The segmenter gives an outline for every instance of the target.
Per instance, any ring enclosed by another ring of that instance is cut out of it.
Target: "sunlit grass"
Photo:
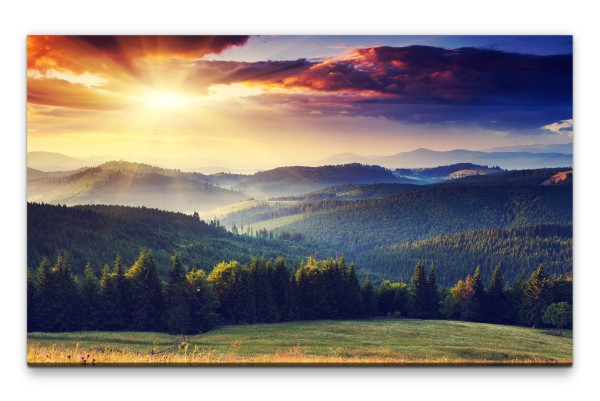
[[[278,228],[284,227],[295,222],[302,220],[306,216],[303,214],[295,214],[293,215],[285,216],[262,221],[246,225],[256,231],[261,229],[265,229],[269,231],[274,230]]]
[[[155,364],[297,364],[450,365],[466,364],[481,365],[568,365],[572,363],[572,339],[570,331],[561,337],[553,331],[518,327],[447,321],[391,320],[364,320],[360,321],[319,321],[239,326],[227,326],[200,335],[185,337],[157,333],[119,332],[29,333],[27,360],[30,365],[91,365],[132,364],[136,365]]]

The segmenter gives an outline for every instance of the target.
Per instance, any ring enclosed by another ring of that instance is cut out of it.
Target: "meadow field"
[[[286,365],[312,365],[316,364],[351,365],[364,364],[377,365],[572,365],[572,331],[567,331],[560,337],[556,330],[455,321],[403,319],[370,319],[366,320],[311,321],[265,324],[224,326],[199,335],[181,337],[162,333],[124,332],[28,333],[27,363],[32,366],[49,366],[154,365],[232,365],[236,364],[255,365],[271,364]]]

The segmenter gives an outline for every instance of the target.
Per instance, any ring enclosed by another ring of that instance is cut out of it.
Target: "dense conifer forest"
[[[147,331],[164,331],[180,334],[204,332],[222,323],[237,324],[264,323],[297,320],[369,318],[374,316],[405,317],[424,319],[443,318],[496,323],[537,325],[553,321],[544,314],[550,305],[572,304],[572,278],[570,274],[549,277],[541,264],[511,287],[504,281],[500,267],[495,269],[489,282],[484,282],[479,268],[450,287],[438,286],[435,267],[427,268],[420,262],[415,266],[412,278],[409,283],[384,281],[377,287],[367,277],[360,283],[354,264],[348,264],[344,257],[322,260],[310,258],[297,269],[290,269],[283,257],[272,260],[253,258],[248,265],[235,261],[221,262],[208,274],[203,270],[185,267],[177,255],[173,255],[168,276],[161,279],[158,266],[150,250],[142,249],[133,265],[126,267],[118,254],[112,266],[105,265],[99,278],[88,262],[82,275],[75,275],[68,254],[59,254],[54,264],[44,257],[37,269],[28,274],[28,331],[130,330]],[[570,326],[570,320],[562,326]]]

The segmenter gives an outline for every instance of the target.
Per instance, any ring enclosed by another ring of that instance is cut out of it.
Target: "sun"
[[[144,98],[144,103],[148,108],[158,110],[174,109],[178,108],[182,106],[186,103],[186,97],[178,93],[162,91],[154,90],[146,95]]]

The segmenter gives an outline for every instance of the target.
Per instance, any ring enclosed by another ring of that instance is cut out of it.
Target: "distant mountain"
[[[411,179],[422,184],[434,183],[476,175],[481,175],[494,174],[503,171],[498,167],[492,167],[484,166],[471,163],[459,163],[450,165],[431,168],[397,169],[393,172],[396,176]]]
[[[391,170],[378,166],[354,163],[343,165],[329,165],[317,167],[307,167],[301,166],[285,167],[259,172],[249,176],[232,175],[224,174],[211,177],[224,187],[227,179],[229,183],[234,183],[233,188],[241,190],[252,196],[259,197],[274,197],[299,195],[314,191],[334,185],[347,184],[403,183],[409,183],[414,181],[397,176]]]
[[[75,170],[87,166],[94,166],[81,159],[70,157],[60,153],[34,151],[27,153],[27,166],[34,169],[46,172]]]
[[[490,166],[498,166],[504,169],[527,169],[549,167],[572,166],[572,155],[560,153],[502,152],[487,152],[458,149],[449,151],[437,151],[421,148],[408,152],[404,152],[389,156],[364,156],[349,154],[335,155],[323,161],[323,163],[348,163],[357,162],[377,165],[392,169],[405,168],[426,168],[459,163],[471,163]]]
[[[184,173],[177,170],[164,169],[144,164],[121,161],[112,161],[99,166],[61,174],[41,174],[33,170],[28,178],[28,201],[70,205],[83,204],[103,204],[152,207],[172,211],[186,212],[201,211],[247,199],[247,196],[237,192],[221,188],[208,182],[206,176],[196,173]]]
[[[542,144],[520,145],[508,146],[500,147],[496,147],[484,150],[486,152],[520,152],[543,153],[554,153],[573,154],[573,143],[566,143],[564,144]]]

